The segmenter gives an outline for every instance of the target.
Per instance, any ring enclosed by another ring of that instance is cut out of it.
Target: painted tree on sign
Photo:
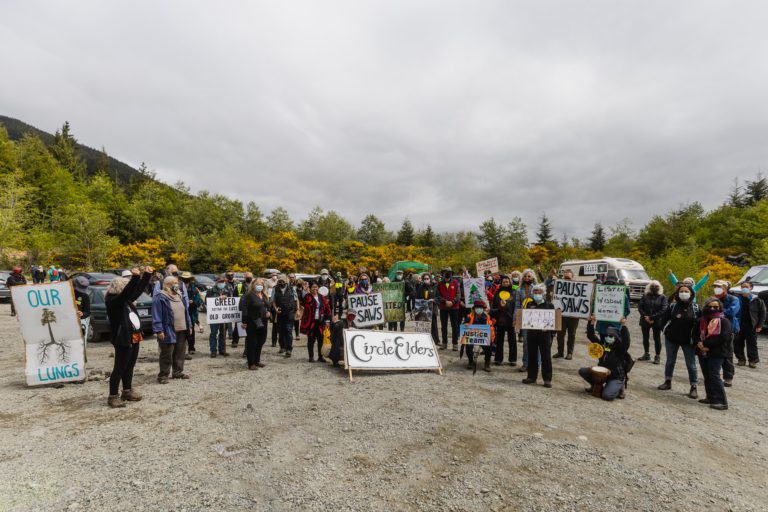
[[[57,321],[55,313],[47,308],[44,308],[42,312],[41,324],[47,326],[50,340],[41,342],[39,349],[39,359],[41,365],[47,362],[49,357],[49,350],[58,349],[59,355],[59,359],[64,362],[68,362],[68,351],[69,347],[67,343],[62,341],[57,341],[54,336],[51,325]]]

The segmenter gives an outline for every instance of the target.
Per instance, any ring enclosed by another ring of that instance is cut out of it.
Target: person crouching
[[[184,365],[187,346],[187,336],[192,328],[192,324],[188,309],[188,305],[181,295],[177,276],[168,276],[163,281],[162,290],[153,297],[152,315],[153,319],[153,330],[157,337],[160,356],[159,361],[160,371],[158,375],[158,383],[167,385],[170,371],[173,370],[172,378],[177,379],[189,379],[189,375],[184,373]]]
[[[479,300],[474,302],[472,312],[464,318],[463,323],[467,325],[491,325],[491,345],[482,347],[484,358],[484,364],[483,371],[487,372],[491,372],[490,366],[494,332],[494,322],[486,311],[484,302]],[[467,345],[466,350],[468,361],[467,369],[474,369],[476,364],[474,358],[474,345]]]
[[[541,361],[541,371],[544,382],[544,387],[548,388],[552,388],[552,378],[553,374],[552,365],[551,348],[554,331],[527,329],[526,334],[525,343],[527,343],[528,351],[527,377],[521,381],[525,384],[535,384],[537,381],[539,366],[539,356]],[[554,305],[550,302],[546,300],[546,286],[540,284],[536,284],[531,288],[533,300],[526,305],[525,309],[554,309]]]
[[[587,337],[591,342],[599,344],[603,347],[603,355],[598,361],[598,366],[606,368],[611,372],[603,388],[602,395],[603,400],[611,401],[617,398],[623,399],[626,379],[626,356],[630,343],[630,335],[626,326],[622,325],[620,330],[613,326],[607,327],[604,333],[596,334],[595,328],[596,318],[591,316],[587,326]],[[588,392],[592,392],[595,384],[594,378],[590,372],[590,368],[584,367],[579,369],[579,375],[590,384],[590,388],[586,388]]]

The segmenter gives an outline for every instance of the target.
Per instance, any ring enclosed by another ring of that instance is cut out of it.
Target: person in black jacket
[[[22,285],[26,285],[27,283],[26,279],[22,272],[22,268],[18,266],[15,266],[6,281],[6,285],[9,290],[14,286]],[[16,312],[12,294],[10,298],[11,308],[11,316],[16,316]]]
[[[242,315],[241,321],[246,331],[246,350],[248,370],[255,370],[265,366],[260,360],[262,348],[267,339],[267,327],[270,316],[270,300],[265,290],[264,278],[257,278],[250,289],[241,297],[240,308]]]
[[[514,292],[509,277],[505,276],[501,279],[501,284],[496,290],[492,298],[490,312],[495,324],[495,344],[494,365],[502,365],[504,358],[504,341],[506,336],[509,346],[509,350],[508,361],[511,366],[515,366],[517,359],[517,341],[514,327],[515,315],[515,307]]]
[[[602,398],[607,401],[611,401],[617,398],[623,399],[627,373],[627,354],[630,344],[630,334],[623,319],[620,330],[613,326],[607,327],[604,333],[597,334],[595,330],[596,318],[592,316],[587,325],[587,337],[591,342],[600,344],[604,350],[602,357],[598,361],[598,366],[608,368],[611,372],[603,388]],[[591,393],[595,383],[588,367],[579,368],[579,375],[591,385],[585,390]]]
[[[751,282],[747,281],[741,284],[741,307],[740,311],[741,319],[738,333],[734,343],[738,366],[745,366],[748,358],[750,368],[756,368],[759,361],[757,342],[757,334],[761,332],[766,319],[766,308],[761,298],[752,293],[753,286]],[[745,345],[746,347],[746,358],[745,355]]]
[[[350,309],[346,313],[345,317],[343,319],[337,320],[331,325],[331,349],[329,355],[329,359],[332,361],[333,367],[340,367],[339,361],[343,359],[344,355],[344,330],[353,326],[356,316],[356,312]]]
[[[431,308],[431,335],[436,346],[439,344],[439,337],[437,325],[437,316],[438,316],[436,304],[436,285],[431,278],[430,273],[425,273],[417,281],[415,288],[415,297],[414,304],[416,304],[416,300],[423,301],[430,301],[432,305]]]
[[[661,324],[664,329],[666,357],[665,370],[665,381],[656,389],[663,390],[671,390],[671,383],[679,349],[682,349],[689,377],[690,387],[688,397],[694,399],[698,398],[697,387],[698,379],[696,361],[696,346],[690,334],[700,315],[698,306],[695,301],[692,288],[687,285],[680,285],[672,296],[672,300],[668,305],[661,320]]]
[[[639,358],[640,362],[650,360],[649,341],[651,331],[653,332],[655,355],[653,363],[660,364],[661,340],[660,334],[662,327],[661,321],[667,306],[667,300],[662,287],[658,281],[653,280],[649,282],[646,287],[645,292],[638,305],[638,310],[640,314],[640,324],[643,336],[644,355]]]
[[[541,360],[542,375],[544,382],[544,387],[551,388],[553,375],[552,366],[551,348],[553,335],[554,331],[545,330],[527,329],[525,338],[528,348],[528,353],[527,378],[523,379],[523,384],[535,384],[537,380],[539,367],[539,355]],[[546,286],[542,284],[536,284],[531,289],[531,296],[533,300],[526,305],[524,309],[555,309],[553,304],[546,300]]]
[[[120,277],[112,280],[105,294],[105,303],[110,326],[110,338],[115,350],[114,357],[114,366],[110,377],[108,405],[112,407],[125,407],[125,401],[139,401],[142,397],[132,389],[133,370],[138,356],[141,341],[143,340],[139,316],[134,303],[140,296],[146,287],[152,275],[152,267],[144,267],[143,269],[135,268],[131,270],[132,275],[131,279]],[[123,388],[122,396],[118,396],[119,385],[122,381]]]
[[[277,281],[277,285],[274,290],[272,298],[275,311],[277,315],[277,324],[279,338],[281,347],[284,351],[284,357],[288,358],[291,357],[293,342],[293,331],[295,320],[296,312],[298,308],[298,297],[295,288],[289,285],[287,276],[283,274],[279,274]]]
[[[697,341],[697,347],[705,383],[706,397],[698,402],[709,404],[710,408],[727,411],[728,407],[724,384],[720,374],[724,358],[726,357],[727,345],[732,336],[732,329],[731,322],[723,315],[723,305],[717,297],[712,297],[706,301],[702,309],[702,316],[692,329],[692,338]]]

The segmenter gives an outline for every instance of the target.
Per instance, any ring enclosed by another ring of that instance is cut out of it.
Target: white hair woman
[[[158,376],[158,382],[166,385],[172,368],[172,378],[177,379],[188,379],[189,375],[183,372],[187,345],[187,337],[190,333],[193,326],[188,309],[188,304],[182,295],[177,276],[170,275],[164,278],[161,292],[156,294],[153,298],[152,314],[153,318],[153,330],[157,336],[160,355],[159,360],[160,370]]]
[[[140,319],[134,303],[146,287],[152,275],[152,267],[145,267],[141,269],[137,268],[132,269],[130,279],[123,277],[115,278],[110,284],[105,294],[105,303],[110,326],[110,338],[115,350],[113,371],[110,376],[108,406],[113,407],[125,407],[125,401],[139,401],[142,397],[133,390],[132,382],[133,372],[142,339]],[[122,381],[123,388],[122,396],[118,396],[119,387]]]
[[[267,336],[267,325],[271,315],[270,310],[271,304],[265,288],[265,279],[257,278],[253,283],[248,292],[241,298],[240,307],[242,314],[242,323],[246,330],[246,351],[248,370],[255,370],[265,366],[261,361],[261,352]]]
[[[661,340],[661,330],[663,326],[663,317],[667,307],[667,300],[660,282],[652,279],[645,288],[645,292],[638,305],[638,310],[640,314],[640,323],[643,339],[644,355],[638,359],[644,361],[650,360],[649,341],[651,331],[653,332],[655,355],[654,360],[654,364],[660,364]]]

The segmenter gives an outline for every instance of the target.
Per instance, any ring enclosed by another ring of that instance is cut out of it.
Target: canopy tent
[[[388,272],[388,276],[390,280],[394,280],[397,271],[404,271],[402,272],[411,271],[424,272],[430,270],[430,266],[420,262],[414,261],[399,261],[392,266]]]

